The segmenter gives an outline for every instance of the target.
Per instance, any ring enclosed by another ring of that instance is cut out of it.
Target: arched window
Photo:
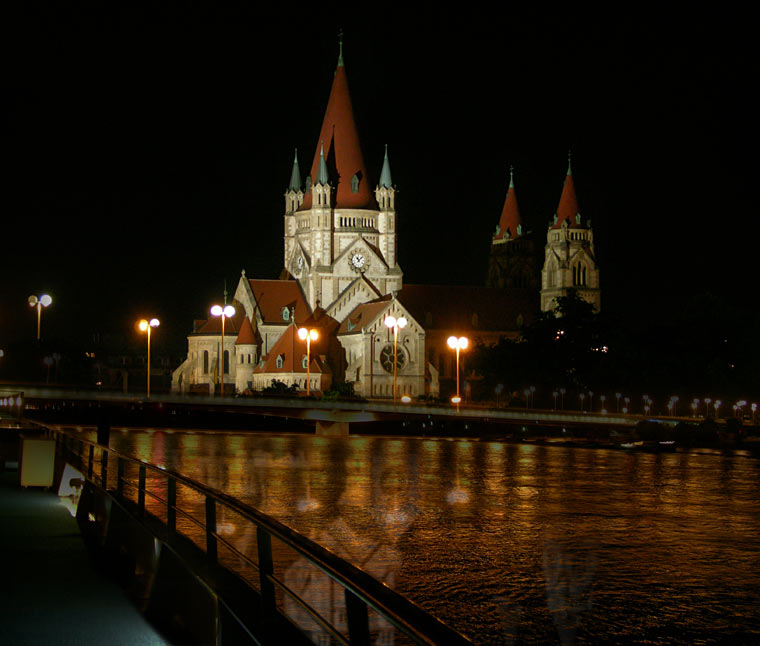
[[[358,174],[354,174],[351,180],[351,187],[352,193],[358,193],[359,189],[359,184],[360,180]]]
[[[204,350],[203,355],[203,374],[208,374],[209,370],[209,354],[207,350]]]

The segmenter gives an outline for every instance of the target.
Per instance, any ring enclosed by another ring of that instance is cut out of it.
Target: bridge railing
[[[25,405],[24,393],[22,391],[12,390],[0,390],[0,414],[4,414],[18,419],[22,416]]]
[[[128,499],[135,503],[138,516],[151,516],[164,522],[169,545],[181,533],[204,551],[209,565],[230,568],[260,594],[263,608],[283,615],[316,644],[369,645],[378,637],[376,633],[396,629],[395,642],[402,634],[413,644],[467,645],[471,642],[420,607],[348,562],[273,518],[231,496],[176,472],[144,462],[88,440],[73,436],[60,429],[49,429],[62,453],[74,461],[88,480],[118,499]],[[275,572],[273,541],[295,553],[344,591],[340,612],[319,612],[304,594],[298,594],[284,576]],[[230,518],[247,525],[256,538],[241,547],[225,536],[224,528]],[[381,635],[379,643],[394,643]],[[305,625],[305,616],[312,625]]]

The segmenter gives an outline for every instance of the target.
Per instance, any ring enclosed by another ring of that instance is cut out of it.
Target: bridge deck
[[[99,573],[88,556],[76,521],[65,508],[56,494],[42,489],[19,487],[19,471],[9,469],[0,474],[0,547],[3,565],[0,574],[4,591],[0,615],[0,643],[20,646],[46,644],[70,645],[107,643],[113,646],[157,646],[169,643],[148,623],[118,585]]]

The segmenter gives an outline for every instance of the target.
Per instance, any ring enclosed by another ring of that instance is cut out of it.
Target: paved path
[[[94,567],[87,554],[76,521],[64,507],[56,494],[37,488],[20,488],[18,470],[12,469],[0,474],[0,644],[19,646],[73,645],[148,646],[169,644],[146,621],[119,586],[99,573]]]

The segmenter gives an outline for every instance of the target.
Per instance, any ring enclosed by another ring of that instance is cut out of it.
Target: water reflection
[[[163,464],[227,492],[293,527],[422,605],[480,644],[658,641],[672,643],[707,641],[758,642],[760,511],[758,460],[749,456],[701,453],[651,454],[433,439],[327,438],[293,435],[131,432],[112,435],[112,446],[136,457]],[[304,599],[340,627],[346,627],[343,591],[293,554],[275,553],[275,568]],[[221,535],[255,555],[255,531],[235,517],[219,517]],[[372,615],[373,641],[391,644],[395,638],[389,625]],[[292,603],[286,608],[307,631],[320,632]],[[177,493],[193,504],[192,492]]]

